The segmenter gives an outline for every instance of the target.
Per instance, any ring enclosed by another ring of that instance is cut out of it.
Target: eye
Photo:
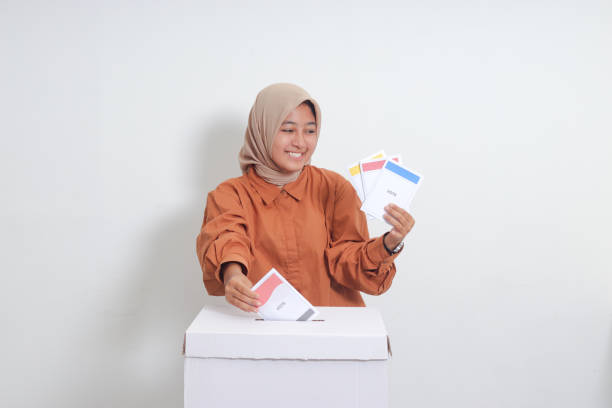
[[[289,133],[293,132],[293,129],[281,129],[282,132],[286,132]]]

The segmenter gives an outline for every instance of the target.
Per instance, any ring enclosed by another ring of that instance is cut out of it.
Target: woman
[[[256,311],[259,305],[258,296],[250,287],[274,267],[315,306],[365,306],[359,291],[376,295],[383,293],[389,288],[396,271],[394,261],[402,247],[402,240],[415,224],[412,216],[398,206],[387,206],[385,218],[393,228],[381,237],[369,239],[365,215],[360,210],[361,203],[352,185],[337,173],[310,165],[310,159],[316,147],[321,124],[321,115],[318,103],[299,87],[291,84],[273,84],[259,93],[251,110],[244,143],[239,155],[243,175],[224,182],[208,195],[202,228],[197,240],[197,254],[202,267],[205,287],[210,295],[224,295],[229,303],[245,311]]]

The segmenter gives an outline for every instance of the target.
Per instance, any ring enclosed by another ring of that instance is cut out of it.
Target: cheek
[[[272,154],[276,154],[281,153],[284,151],[285,144],[284,135],[278,133],[274,139],[272,147]]]
[[[317,145],[318,138],[316,137],[318,136],[314,136],[308,139],[307,140],[308,147],[311,152],[314,151]]]

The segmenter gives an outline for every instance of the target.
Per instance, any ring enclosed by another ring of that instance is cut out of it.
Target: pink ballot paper
[[[268,273],[253,286],[252,290],[259,294],[259,301],[262,303],[258,310],[259,315],[265,320],[306,321],[313,319],[319,312],[281,275],[273,267]]]
[[[351,183],[355,189],[360,200],[362,203],[365,197],[362,182],[360,162],[352,163],[348,168],[347,178]],[[362,160],[363,161],[385,158],[385,154],[383,150],[377,152]]]
[[[364,195],[364,199],[362,199],[362,203],[366,199],[374,186],[380,174],[383,167],[387,160],[392,160],[398,163],[401,163],[401,159],[399,155],[395,155],[387,158],[385,157],[379,159],[360,161],[362,185]]]

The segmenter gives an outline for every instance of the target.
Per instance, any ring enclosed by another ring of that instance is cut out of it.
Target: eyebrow
[[[293,121],[285,121],[280,125],[297,125],[297,123]],[[309,122],[305,124],[308,125],[315,125],[316,127],[316,122]]]

